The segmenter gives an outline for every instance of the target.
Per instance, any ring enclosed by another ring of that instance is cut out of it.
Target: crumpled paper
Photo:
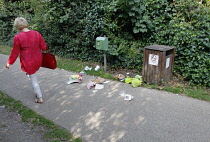
[[[102,84],[105,80],[106,79],[99,77],[95,77],[97,78],[91,81],[94,82],[96,84]]]

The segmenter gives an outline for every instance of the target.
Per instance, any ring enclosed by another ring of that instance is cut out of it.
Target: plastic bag
[[[93,88],[96,84],[94,82],[90,81],[87,86],[88,90],[89,89]]]
[[[76,75],[70,75],[69,80],[67,83],[68,84],[77,83],[75,82],[81,83],[82,81],[82,75],[80,74]]]
[[[142,76],[138,75],[136,75],[135,78],[140,79],[138,80],[142,81]]]
[[[130,83],[132,82],[132,78],[128,77],[126,78],[125,79],[125,83],[129,84]]]
[[[101,84],[106,80],[104,78],[98,77],[94,80],[91,81],[94,82],[96,84]]]
[[[143,82],[136,78],[133,78],[131,83],[132,85],[132,87],[137,87],[141,85],[142,83]]]

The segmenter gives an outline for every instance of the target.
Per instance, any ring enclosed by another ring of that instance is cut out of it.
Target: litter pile
[[[126,76],[122,74],[119,74],[114,77],[119,80],[128,84],[131,84],[133,88],[134,87],[140,87],[138,86],[142,85],[143,79],[142,81],[142,76],[138,75],[137,75],[133,78],[129,77],[127,73],[127,76]]]
[[[125,74],[127,75],[120,74],[116,75],[115,78],[121,81],[132,85],[132,87],[137,87],[141,85],[142,85],[142,76],[138,75],[137,75],[134,77],[133,78],[129,76],[129,73]],[[94,79],[90,80],[88,84],[87,85],[87,89],[91,89],[94,88],[93,92],[97,92],[97,90],[102,89],[104,89],[104,83],[108,83],[111,81],[105,81],[105,79],[100,77],[95,77]],[[67,84],[77,83],[81,83],[82,81],[82,76],[86,75],[86,71],[91,70],[92,70],[92,67],[90,67],[86,66],[84,70],[86,70],[84,71],[81,71],[79,74],[75,75],[70,75]],[[129,101],[133,100],[134,97],[132,95],[128,94],[127,95],[124,91],[118,94],[124,98],[124,100]],[[94,70],[97,71],[100,69],[100,66],[97,65]]]
[[[88,70],[92,70],[92,67],[90,67],[86,66],[85,68],[86,72]],[[101,68],[99,67],[101,66],[97,65],[94,70],[97,71]]]
[[[67,83],[68,84],[77,83],[81,83],[82,81],[82,75],[80,74],[76,75],[70,75],[69,80]]]
[[[105,81],[104,79],[100,77],[96,77],[96,79],[89,81],[88,85],[87,86],[88,89],[90,89],[94,87],[96,88],[94,89],[103,89],[104,87],[105,86],[101,84]]]
[[[108,83],[108,81],[105,82],[105,79],[100,77],[96,77],[94,80],[90,80],[88,84],[87,83],[87,88],[90,89],[94,87],[98,90],[99,89],[103,89],[104,87],[103,83]],[[81,83],[82,81],[82,76],[86,75],[86,72],[84,72],[90,70],[92,70],[92,67],[90,67],[86,66],[84,70],[86,70],[84,71],[81,71],[79,74],[75,75],[70,75],[69,77],[69,81],[68,79],[67,84],[77,83]],[[101,68],[99,67],[101,66],[97,65],[94,70],[97,71]]]

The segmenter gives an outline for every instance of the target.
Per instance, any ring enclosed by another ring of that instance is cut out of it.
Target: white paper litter
[[[103,89],[104,87],[104,85],[98,84],[96,84],[95,87],[95,89]]]
[[[123,90],[119,95],[125,98],[123,99],[129,101],[134,99],[134,96],[133,96],[129,94],[126,94]]]
[[[111,81],[106,81],[104,82],[105,84],[110,82]]]
[[[95,93],[99,90],[94,90],[91,92]]]

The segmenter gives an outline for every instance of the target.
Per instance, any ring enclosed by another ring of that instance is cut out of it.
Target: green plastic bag
[[[142,81],[142,76],[138,75],[136,75],[135,78],[140,79],[138,80]]]
[[[128,77],[126,78],[125,79],[125,83],[129,84],[130,83],[132,82],[132,78]]]
[[[136,78],[133,78],[131,83],[132,85],[132,87],[137,87],[141,85],[142,83],[143,82]]]

